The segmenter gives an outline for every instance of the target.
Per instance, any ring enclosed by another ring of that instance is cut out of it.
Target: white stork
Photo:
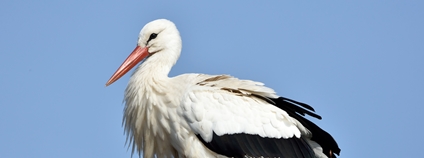
[[[321,119],[309,105],[276,95],[274,91],[261,83],[249,80],[242,80],[226,75],[185,74],[174,77],[168,77],[169,72],[179,57],[182,47],[181,37],[175,25],[170,20],[160,19],[147,23],[140,32],[136,48],[134,50],[107,82],[106,86],[112,84],[144,59],[134,72],[125,91],[124,127],[133,152],[136,150],[146,158],[179,157],[196,158],[229,157],[277,157],[281,158],[326,157],[333,157],[341,151],[332,136],[304,117],[305,114]]]

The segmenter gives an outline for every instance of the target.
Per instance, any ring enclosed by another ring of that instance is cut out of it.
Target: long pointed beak
[[[107,82],[106,85],[107,87],[116,81],[124,75],[131,69],[135,66],[142,60],[146,57],[148,56],[148,47],[141,48],[140,46],[137,46],[133,51],[121,65],[111,77]]]

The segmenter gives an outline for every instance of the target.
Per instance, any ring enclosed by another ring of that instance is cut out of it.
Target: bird
[[[321,120],[321,115],[316,114],[313,108],[307,104],[277,95],[274,90],[257,81],[239,79],[230,75],[184,74],[172,77],[168,76],[171,69],[176,63],[181,53],[182,47],[182,42],[180,34],[175,24],[168,19],[157,19],[146,24],[141,30],[139,34],[136,47],[106,83],[109,86],[123,76],[134,67],[136,67],[125,90],[124,99],[125,104],[123,122],[127,142],[132,149],[132,154],[137,153],[145,158],[169,158],[173,157],[184,158],[224,158],[228,157],[239,158],[253,158],[257,157],[270,158],[274,157],[283,158],[335,158],[341,151],[335,139],[328,133],[304,117],[308,115]]]

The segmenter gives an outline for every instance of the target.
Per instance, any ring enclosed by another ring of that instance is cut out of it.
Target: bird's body
[[[134,151],[142,152],[145,158],[155,157],[185,157],[189,158],[208,157],[322,157],[335,157],[334,153],[338,154],[340,150],[332,137],[313,123],[300,116],[306,114],[319,118],[308,105],[285,98],[277,96],[275,92],[261,83],[248,80],[242,80],[226,75],[185,74],[174,77],[168,77],[169,72],[178,59],[181,49],[181,39],[178,31],[173,23],[167,20],[161,19],[147,24],[140,33],[137,47],[107,83],[109,85],[115,81],[144,58],[144,62],[138,66],[131,78],[125,92],[124,125],[128,139],[132,146]]]

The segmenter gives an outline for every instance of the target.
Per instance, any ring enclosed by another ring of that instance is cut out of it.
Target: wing
[[[219,154],[231,157],[241,157],[250,156],[257,157],[261,156],[268,157],[315,157],[308,140],[311,136],[309,131],[297,120],[289,115],[301,115],[308,114],[320,118],[319,116],[311,112],[313,108],[305,104],[300,104],[301,107],[294,105],[298,102],[289,99],[289,106],[282,108],[278,106],[282,100],[277,99],[274,91],[264,86],[260,83],[247,80],[239,80],[230,76],[209,76],[203,78],[187,91],[186,97],[182,102],[183,115],[187,121],[190,127],[206,147]],[[284,108],[288,109],[289,113],[283,110]],[[306,123],[312,123],[307,121],[301,120]]]
[[[248,157],[269,157],[292,158],[294,157],[299,158],[315,158],[314,153],[307,143],[304,138],[290,138],[286,139],[282,138],[279,139],[273,138],[262,137],[258,135],[254,135],[242,133],[234,134],[226,134],[219,136],[214,133],[212,141],[206,142],[200,135],[196,135],[199,139],[206,147],[215,152],[222,155],[229,157],[241,158]]]
[[[292,100],[287,98],[281,97],[275,99],[271,99],[274,105],[286,111],[289,115],[297,120],[306,128],[312,133],[310,140],[314,141],[319,144],[320,147],[322,147],[322,152],[328,157],[332,158],[336,158],[335,154],[339,155],[341,151],[341,149],[339,148],[337,143],[331,135],[319,127],[315,124],[303,117],[306,114],[316,118],[321,119],[321,117],[307,110],[314,111],[314,109],[308,105],[303,103]],[[305,108],[309,109],[308,110],[304,109]]]

